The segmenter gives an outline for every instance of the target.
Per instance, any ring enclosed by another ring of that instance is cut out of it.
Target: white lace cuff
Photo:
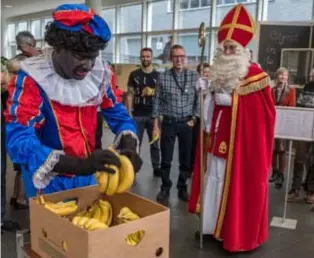
[[[40,166],[34,174],[33,177],[33,183],[36,189],[42,189],[48,186],[48,185],[57,174],[51,171],[53,170],[55,165],[59,162],[59,157],[65,153],[62,151],[57,150],[53,150],[47,158],[45,162]]]
[[[119,135],[118,134],[115,138],[113,143],[116,150],[117,149],[118,149],[121,139],[122,136],[127,135],[131,135],[132,137],[132,138],[136,139],[137,144],[136,145],[136,152],[139,153],[139,140],[137,136],[134,132],[129,130],[124,130],[126,131],[122,131]]]

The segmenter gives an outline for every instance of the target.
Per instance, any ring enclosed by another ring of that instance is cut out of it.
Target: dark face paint
[[[56,72],[62,77],[66,79],[70,79],[83,80],[92,69],[94,67],[96,58],[99,54],[99,51],[84,53],[76,53],[66,50],[62,50],[58,52],[54,52],[53,57],[53,61]]]

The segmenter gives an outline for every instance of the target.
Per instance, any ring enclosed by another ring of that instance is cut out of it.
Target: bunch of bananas
[[[121,224],[130,222],[136,220],[140,218],[137,214],[132,211],[127,207],[122,207],[117,217],[118,223]],[[139,230],[135,232],[130,234],[126,237],[126,241],[128,245],[134,246],[138,245],[143,238],[145,234],[145,231],[143,230]]]
[[[132,245],[130,246],[134,246],[138,245],[143,238],[145,234],[145,231],[143,230],[139,230],[133,233],[128,235],[126,239],[127,244]]]
[[[136,220],[140,218],[137,214],[132,211],[127,207],[122,207],[117,217],[118,221],[119,224],[128,223],[128,222]]]
[[[121,165],[121,167],[119,168],[115,166],[112,165],[108,166],[116,172],[114,174],[110,174],[102,172],[96,172],[96,179],[99,186],[100,192],[105,194],[109,196],[113,195],[116,193],[122,193],[126,191],[132,186],[134,179],[134,169],[132,164],[129,159],[125,156],[119,154],[111,148],[108,148],[112,151],[119,157]]]
[[[83,211],[79,213],[72,219],[72,223],[77,226],[81,228],[83,228],[90,231],[107,228],[111,225],[113,215],[112,208],[111,204],[107,201],[106,201],[99,199],[87,210]]]
[[[67,216],[71,214],[77,210],[78,209],[77,202],[76,200],[64,201],[62,201],[55,203],[47,201],[46,202],[44,198],[41,194],[39,197],[38,195],[37,203],[41,204],[42,205],[47,209],[51,211],[60,216]]]
[[[156,91],[152,88],[147,86],[142,90],[142,96],[153,96],[155,92]]]

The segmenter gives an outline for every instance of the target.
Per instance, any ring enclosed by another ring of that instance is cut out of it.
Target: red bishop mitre
[[[228,12],[222,21],[218,33],[218,40],[219,44],[226,40],[231,40],[236,42],[245,47],[249,44],[255,33],[256,26],[254,21],[250,14],[242,4],[238,4],[232,9]]]

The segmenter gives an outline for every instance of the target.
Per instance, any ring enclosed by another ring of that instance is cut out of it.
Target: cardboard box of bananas
[[[117,257],[128,257],[132,258],[145,257],[157,257],[168,258],[169,247],[170,213],[168,208],[144,198],[129,192],[134,180],[134,172],[133,167],[129,159],[117,153],[121,162],[121,167],[111,167],[116,173],[110,174],[99,171],[95,173],[97,185],[74,189],[47,195],[40,195],[30,200],[31,249],[43,258],[53,257],[76,258]]]
[[[115,174],[111,174],[100,172],[101,171],[95,173],[96,179],[101,193],[109,196],[126,192],[132,185],[134,180],[134,170],[132,165],[128,158],[122,155],[120,155],[112,148],[109,149],[118,155],[121,163],[121,167],[111,166],[111,168],[115,170]],[[98,199],[89,207],[87,207],[82,211],[75,215],[71,220],[74,225],[83,229],[90,231],[101,229],[105,229],[111,226],[113,221],[113,211],[112,206],[107,200]],[[44,206],[45,208],[58,215],[64,217],[70,216],[78,210],[78,199],[73,199],[62,201],[55,203],[45,200],[43,196],[39,194],[38,199],[38,203]],[[137,214],[133,212],[127,207],[122,207],[117,217],[117,223],[120,224],[136,220],[140,218]],[[144,237],[144,230],[140,230],[132,234],[129,235],[126,240],[129,245],[136,245]]]
[[[33,251],[41,257],[45,258],[58,257],[69,258],[128,257],[132,258],[145,257],[157,257],[168,258],[169,250],[170,222],[170,213],[169,209],[159,204],[130,192],[125,192],[120,194],[116,194],[109,196],[99,192],[99,185],[95,185],[46,195],[41,195],[36,198],[30,199],[30,213],[31,247]]]

